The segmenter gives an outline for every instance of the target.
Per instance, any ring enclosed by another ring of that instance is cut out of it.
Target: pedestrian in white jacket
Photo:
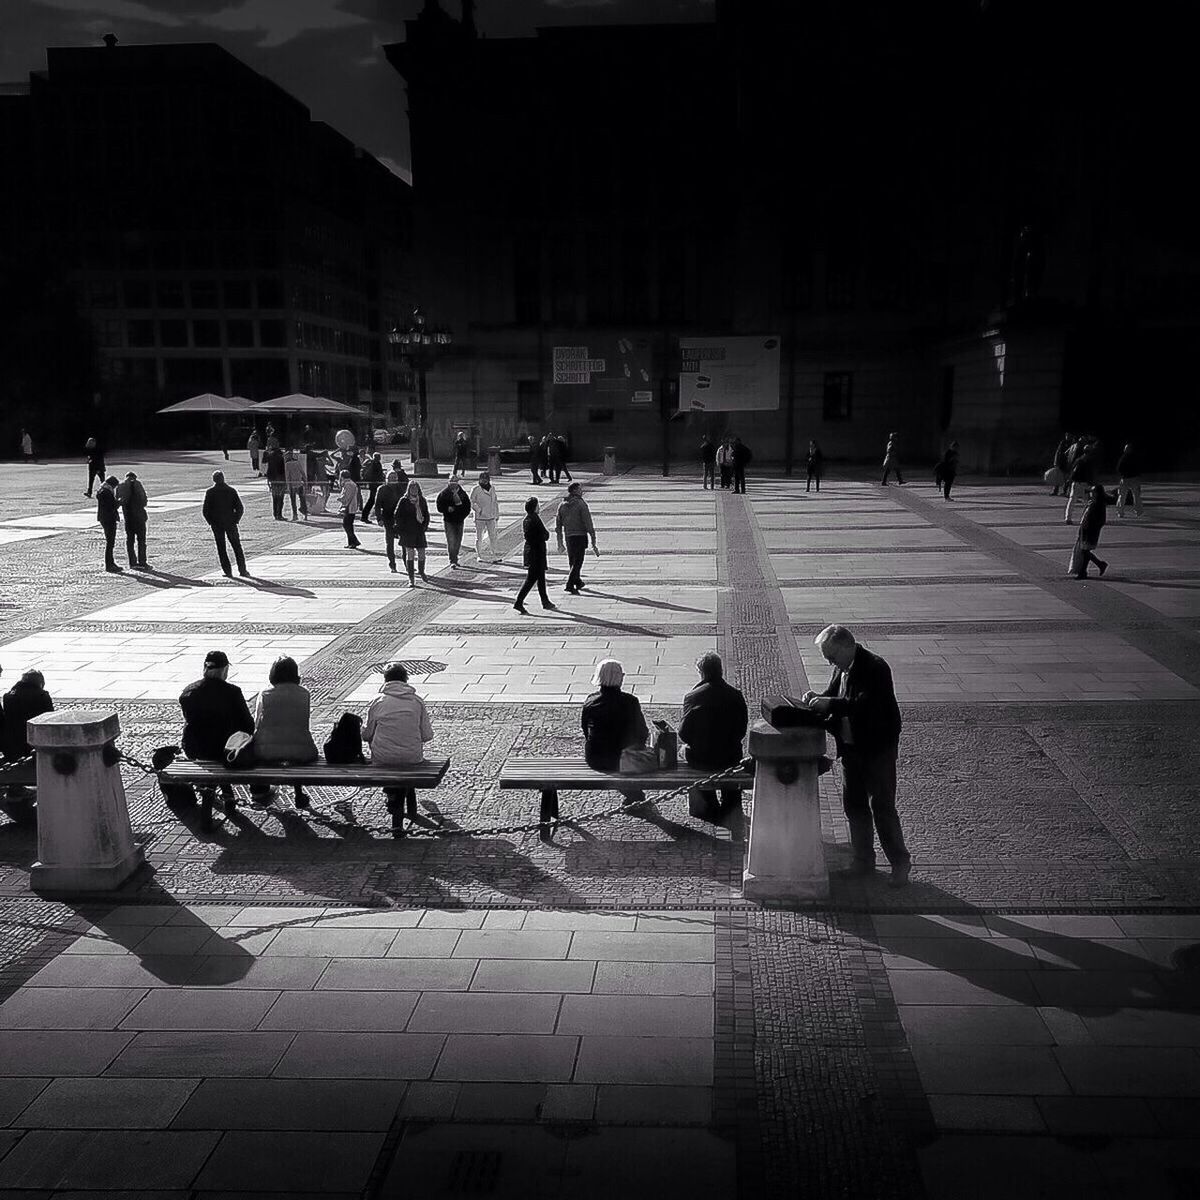
[[[475,519],[476,537],[476,551],[479,562],[484,560],[483,546],[485,534],[489,543],[492,562],[499,562],[501,557],[497,541],[497,526],[499,515],[498,498],[487,471],[482,471],[479,476],[479,482],[470,495],[471,509]]]
[[[370,747],[372,763],[380,765],[407,765],[424,762],[423,745],[434,737],[433,729],[424,703],[407,681],[407,670],[401,663],[392,663],[385,667],[383,674],[384,682],[376,699],[371,703],[363,730],[363,737]],[[400,820],[394,826],[396,833],[402,833],[403,814],[406,807],[410,817],[416,814],[416,797],[414,788],[384,788],[389,811],[400,814]]]

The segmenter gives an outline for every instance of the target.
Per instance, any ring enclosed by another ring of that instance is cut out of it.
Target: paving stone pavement
[[[421,800],[427,826],[466,830],[534,818],[532,795],[498,792],[493,780],[509,754],[573,751],[591,663],[620,656],[649,716],[676,721],[697,648],[715,644],[750,699],[825,682],[812,634],[841,618],[893,664],[904,714],[899,803],[917,866],[910,889],[836,880],[830,902],[801,911],[761,910],[740,900],[745,831],[693,821],[682,798],[593,826],[562,827],[549,847],[530,834],[389,841],[378,795],[317,790],[314,812],[241,810],[206,837],[127,764],[129,808],[153,869],[129,884],[115,909],[41,902],[27,892],[33,833],[0,817],[0,1188],[28,1197],[115,1187],[182,1196],[291,1191],[373,1197],[398,1191],[650,1195],[771,1192],[893,1196],[988,1194],[1123,1195],[1192,1195],[1198,1066],[1196,731],[1200,606],[1194,586],[1197,488],[1171,481],[1146,486],[1147,517],[1110,523],[1102,548],[1113,564],[1103,583],[1060,579],[1073,532],[1040,486],[967,482],[948,505],[928,489],[829,480],[818,499],[785,479],[752,480],[747,498],[701,492],[695,478],[582,474],[601,537],[589,593],[549,620],[512,614],[523,483],[501,479],[505,563],[448,571],[432,539],[433,584],[410,591],[386,572],[372,528],[361,556],[342,551],[335,521],[272,522],[264,489],[238,461],[228,469],[249,503],[244,541],[273,574],[250,589],[218,579],[197,506],[216,457],[193,453],[132,462],[152,494],[150,575],[104,576],[77,466],[0,467],[0,548],[6,567],[0,664],[10,676],[38,664],[58,697],[113,701],[134,757],[178,737],[177,693],[209,646],[233,647],[239,681],[252,694],[274,655],[293,649],[312,688],[318,735],[345,709],[364,712],[380,662],[403,657],[428,698],[448,779]],[[821,781],[823,833],[831,867],[847,856],[836,770]],[[600,807],[607,799],[563,794],[564,814]]]

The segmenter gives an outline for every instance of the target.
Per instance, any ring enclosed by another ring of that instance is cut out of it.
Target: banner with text
[[[554,407],[559,408],[570,407],[582,400],[586,403],[606,406],[651,404],[654,396],[651,380],[652,351],[649,339],[615,336],[590,339],[588,345],[553,345],[552,350],[552,378]]]
[[[780,338],[762,335],[706,338],[679,338],[681,364],[679,386],[679,407],[683,412],[778,410],[780,381]]]

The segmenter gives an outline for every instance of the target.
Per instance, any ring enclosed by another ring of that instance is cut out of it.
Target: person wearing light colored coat
[[[371,749],[371,762],[378,765],[399,766],[424,762],[424,743],[433,740],[433,729],[423,701],[408,682],[407,669],[400,663],[392,663],[385,667],[383,674],[384,682],[376,699],[371,703],[363,729],[363,737]],[[385,788],[389,811],[403,813],[406,802],[411,814],[415,809],[415,790],[407,788]]]
[[[501,557],[497,541],[497,527],[499,516],[498,498],[487,471],[482,471],[479,476],[479,482],[470,495],[471,509],[474,515],[476,530],[476,549],[477,557],[481,563],[484,559],[483,546],[485,535],[489,544],[492,562],[499,562]]]

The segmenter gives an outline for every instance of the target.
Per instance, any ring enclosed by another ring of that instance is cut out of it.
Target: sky
[[[27,82],[29,71],[44,69],[47,46],[98,45],[104,34],[114,32],[122,44],[215,41],[308,106],[314,119],[324,121],[380,159],[401,177],[411,179],[404,85],[382,53],[383,44],[404,40],[404,20],[414,18],[427,0],[0,0],[0,82]],[[710,20],[713,0],[476,0],[476,27],[487,37],[528,36],[537,26]],[[460,13],[459,0],[442,0],[442,7],[456,18]]]

